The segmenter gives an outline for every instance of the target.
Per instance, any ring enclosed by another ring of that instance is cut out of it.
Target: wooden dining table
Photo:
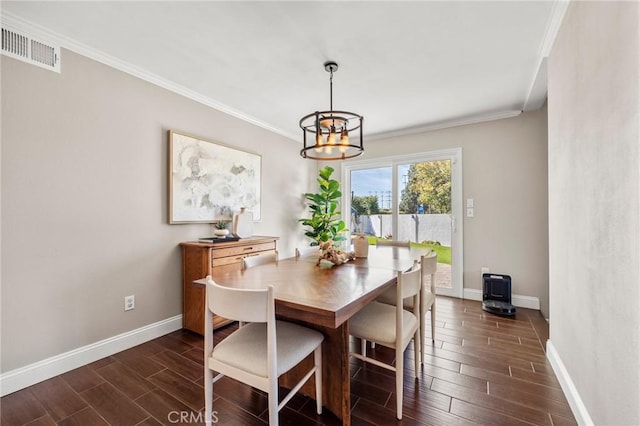
[[[277,317],[321,331],[325,337],[323,344],[323,406],[341,419],[344,426],[350,424],[349,326],[348,319],[395,283],[398,271],[408,270],[423,252],[423,250],[389,246],[370,246],[368,258],[359,258],[338,266],[326,267],[316,265],[319,253],[313,253],[297,258],[281,259],[278,263],[260,265],[242,270],[223,270],[215,273],[212,277],[216,283],[225,286],[241,288],[264,288],[273,285]],[[281,386],[290,387],[313,360],[309,359],[279,379]],[[301,389],[305,395],[314,396],[313,380]],[[204,285],[204,280],[198,280],[193,284]]]

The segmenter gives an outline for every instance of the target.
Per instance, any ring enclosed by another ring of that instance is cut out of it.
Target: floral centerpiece
[[[334,265],[339,265],[345,263],[350,260],[354,260],[356,257],[354,252],[345,252],[338,249],[334,248],[333,241],[330,240],[325,242],[321,242],[319,246],[322,251],[317,263],[318,267],[323,261],[329,262]]]

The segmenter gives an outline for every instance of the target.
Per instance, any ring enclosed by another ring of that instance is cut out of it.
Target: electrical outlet
[[[135,307],[135,296],[133,295],[129,295],[131,296],[126,296],[124,299],[124,310],[126,311],[133,310]]]
[[[481,273],[483,274],[488,273],[490,272],[489,267],[481,267]]]

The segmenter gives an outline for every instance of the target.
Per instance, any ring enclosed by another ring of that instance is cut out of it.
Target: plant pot
[[[214,231],[214,235],[220,237],[225,237],[229,234],[229,230],[227,229],[215,229]]]

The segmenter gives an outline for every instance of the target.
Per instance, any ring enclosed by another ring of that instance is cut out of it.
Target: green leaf
[[[325,167],[318,171],[321,178],[326,179],[328,180],[333,172],[335,170],[329,166],[325,166]]]
[[[326,194],[327,199],[331,200],[335,200],[339,199],[342,195],[342,193],[338,190],[334,191],[333,191]]]

